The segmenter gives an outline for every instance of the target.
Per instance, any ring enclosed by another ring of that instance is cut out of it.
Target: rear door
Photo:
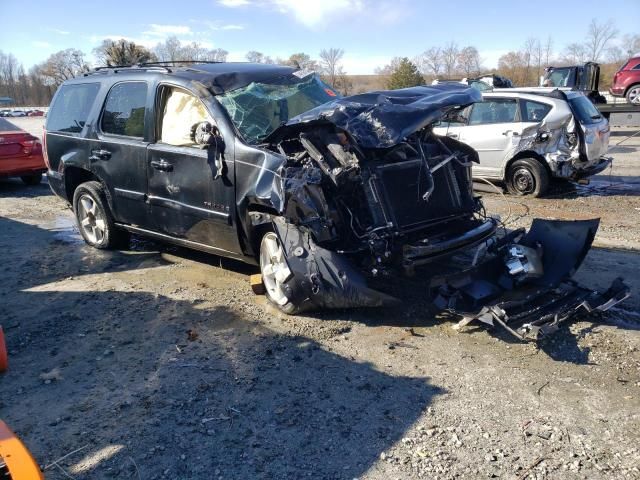
[[[519,121],[519,111],[517,99],[509,98],[486,97],[483,101],[472,105],[467,125],[460,129],[460,140],[475,149],[479,155],[479,164],[473,166],[473,177],[501,178],[502,167],[506,161],[506,155],[513,145],[518,143],[522,129],[522,125]]]
[[[90,141],[89,159],[92,165],[91,169],[105,181],[111,195],[114,217],[120,222],[137,226],[146,227],[150,225],[145,196],[147,184],[146,173],[146,149],[148,142],[144,139],[149,87],[147,82],[136,80],[115,83],[109,90],[105,99],[96,130],[96,138]]]
[[[205,121],[215,126],[216,122],[209,110],[195,94],[181,87],[167,84],[159,84],[156,96],[156,142],[149,145],[147,153],[148,199],[155,230],[176,237],[235,253],[240,253],[237,232],[233,223],[233,214],[235,207],[233,158],[214,148],[202,148],[194,143],[192,132],[193,126]],[[225,143],[233,145],[233,139],[228,139]]]

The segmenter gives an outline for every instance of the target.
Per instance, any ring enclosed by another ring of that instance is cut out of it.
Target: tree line
[[[424,84],[434,79],[468,78],[494,72],[510,78],[516,86],[536,85],[546,66],[576,65],[589,61],[604,63],[601,78],[601,88],[605,89],[615,70],[630,56],[640,51],[640,34],[620,36],[622,47],[612,43],[620,34],[612,21],[600,22],[594,19],[588,26],[584,41],[568,44],[559,52],[554,51],[553,39],[528,38],[520,49],[510,51],[499,58],[497,69],[488,70],[478,49],[472,45],[460,46],[453,41],[431,47],[414,57],[394,57],[389,64],[374,69],[379,79],[376,86],[392,89]],[[174,35],[151,49],[124,39],[116,40],[105,39],[92,53],[95,60],[93,66],[81,50],[71,48],[54,53],[43,62],[26,70],[13,54],[0,51],[0,95],[13,98],[16,105],[29,106],[48,105],[58,86],[66,80],[87,72],[93,67],[123,66],[149,62],[211,61],[226,62],[229,52],[221,48],[209,48],[198,42],[183,43]],[[346,74],[344,66],[344,50],[340,48],[322,49],[315,58],[304,52],[295,53],[286,58],[272,57],[260,51],[249,51],[244,58],[250,62],[290,65],[300,69],[318,72],[331,87],[345,94],[362,91],[354,77]]]

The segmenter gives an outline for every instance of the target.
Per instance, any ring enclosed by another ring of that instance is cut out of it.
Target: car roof
[[[160,62],[128,67],[121,67],[101,68],[70,80],[64,83],[86,83],[88,78],[95,79],[103,78],[113,82],[119,79],[130,80],[134,77],[138,78],[147,76],[177,78],[189,81],[196,81],[202,83],[215,94],[220,94],[246,86],[254,82],[267,83],[279,80],[299,80],[301,76],[295,68],[289,66],[244,62],[223,62],[199,63],[180,66],[174,66]]]
[[[483,92],[483,97],[504,97],[521,98],[526,100],[539,101],[546,101],[547,103],[551,103],[554,101],[560,99],[544,95],[538,94],[527,91],[521,91],[517,89],[511,88],[505,88],[501,89],[494,89],[491,91]]]

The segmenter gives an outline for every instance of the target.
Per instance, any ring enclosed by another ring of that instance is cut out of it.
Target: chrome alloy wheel
[[[640,86],[635,86],[630,89],[630,90],[627,95],[629,102],[635,105],[636,105],[640,104]]]
[[[260,250],[260,266],[262,275],[262,279],[268,295],[273,302],[280,306],[287,304],[289,300],[285,294],[283,288],[283,284],[290,278],[292,274],[286,262],[284,251],[276,234],[272,232],[265,234],[262,240]]]
[[[87,239],[92,243],[99,244],[103,241],[105,235],[106,223],[101,212],[97,207],[95,200],[89,194],[83,194],[78,201],[78,218],[80,222],[80,226],[83,230]]]

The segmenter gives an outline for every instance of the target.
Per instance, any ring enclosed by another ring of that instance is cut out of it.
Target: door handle
[[[508,131],[504,131],[502,134],[506,136],[510,133],[513,135],[511,136],[519,136],[520,134],[519,132],[510,130],[506,130]]]
[[[455,139],[458,138],[458,134],[452,133],[447,133],[446,135],[447,137]]]
[[[163,159],[159,159],[161,160],[151,160],[150,165],[156,170],[168,172],[173,171],[173,165],[165,160]]]
[[[89,158],[90,161],[105,160],[109,159],[111,156],[111,152],[107,150],[103,149],[94,149],[92,150],[91,151],[91,155]]]

